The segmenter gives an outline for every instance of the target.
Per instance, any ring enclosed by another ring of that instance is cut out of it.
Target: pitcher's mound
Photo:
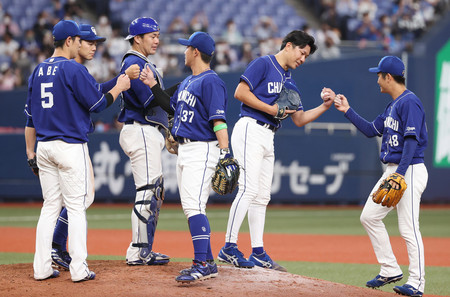
[[[333,296],[357,297],[364,296],[378,297],[385,296],[395,296],[395,294],[376,290],[345,285],[302,276],[259,268],[247,269],[241,269],[226,265],[219,265],[219,274],[217,278],[213,278],[188,284],[176,283],[175,278],[180,270],[189,267],[190,263],[171,262],[167,265],[159,266],[127,266],[124,261],[89,261],[89,268],[97,274],[95,280],[78,283],[71,282],[69,271],[60,270],[60,277],[43,281],[34,281],[32,264],[0,265],[0,296],[63,296],[67,297],[78,296],[193,296],[227,296],[277,296],[281,297],[300,296],[314,297]]]

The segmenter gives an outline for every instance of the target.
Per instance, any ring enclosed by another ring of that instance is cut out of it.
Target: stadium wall
[[[276,133],[275,140],[276,159],[272,192],[273,203],[317,204],[363,204],[384,169],[378,158],[379,144],[376,139],[367,139],[350,125],[340,112],[332,108],[315,122],[302,128],[295,127],[289,119],[283,122],[284,127]],[[422,198],[424,203],[450,203],[449,187],[450,173],[450,152],[442,162],[436,162],[436,147],[439,143],[436,128],[442,120],[436,121],[439,114],[438,103],[446,102],[449,88],[443,81],[445,65],[450,62],[449,42],[447,36],[450,29],[450,18],[447,17],[430,31],[425,39],[418,44],[414,53],[403,57],[407,63],[407,86],[420,97],[425,107],[429,132],[429,146],[426,152],[426,163],[429,173],[428,186]],[[368,72],[368,68],[377,65],[381,56],[367,56],[328,61],[308,62],[292,73],[301,91],[302,102],[306,109],[313,108],[321,103],[319,95],[322,87],[326,86],[346,95],[352,107],[368,120],[372,120],[383,110],[391,98],[385,94],[380,94],[376,76]],[[39,182],[27,167],[23,131],[25,120],[23,109],[26,97],[26,89],[1,93],[0,125],[2,133],[0,137],[0,201],[37,201],[42,198]],[[131,202],[134,198],[134,189],[129,161],[118,144],[119,133],[93,133],[90,137],[89,148],[96,178],[96,201],[111,202]],[[166,202],[174,202],[179,200],[176,182],[175,169],[176,157],[164,151],[164,169],[166,193]],[[230,132],[238,118],[239,102],[233,98],[234,90],[239,80],[240,73],[221,74],[228,88],[229,104],[227,114]],[[117,102],[106,111],[92,116],[95,121],[99,119],[109,123],[120,109]],[[214,194],[209,201],[231,203],[232,196],[220,197]],[[166,78],[166,85],[170,85],[183,78]],[[448,133],[442,146],[450,148],[450,143]],[[446,110],[444,116],[449,123],[450,111]]]

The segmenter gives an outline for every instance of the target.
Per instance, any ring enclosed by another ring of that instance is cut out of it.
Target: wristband
[[[223,129],[227,129],[227,124],[225,123],[224,123],[214,126],[213,131],[216,132]]]

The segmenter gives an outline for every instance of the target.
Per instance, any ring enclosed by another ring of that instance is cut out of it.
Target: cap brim
[[[374,68],[369,68],[369,72],[376,73],[381,72],[379,68],[377,67],[372,67]]]
[[[107,39],[106,38],[97,36],[93,38],[83,38],[85,39],[81,38],[81,39],[87,41],[94,41],[103,42]]]
[[[79,31],[81,32],[79,36],[80,36],[80,38],[86,37],[90,35],[90,32],[86,31]]]
[[[185,46],[190,46],[189,40],[180,38],[178,40],[179,43]]]

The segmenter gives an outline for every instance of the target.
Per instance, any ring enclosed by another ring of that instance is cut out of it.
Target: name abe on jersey
[[[390,128],[395,131],[398,132],[399,127],[399,123],[398,120],[395,119],[390,116],[389,116],[385,119],[384,124],[384,126]]]
[[[283,87],[283,83],[281,82],[269,82],[267,85],[268,89],[268,93],[270,94],[274,94],[274,93],[278,94],[281,93],[282,87]]]
[[[58,66],[54,66],[48,65],[46,70],[45,71],[43,66],[39,67],[38,76],[38,77],[41,76],[48,75],[46,76],[52,75],[53,77],[58,69]]]
[[[189,106],[194,107],[196,107],[195,106],[197,99],[195,96],[186,90],[184,90],[179,94],[178,99],[178,101],[182,101],[189,105]]]

